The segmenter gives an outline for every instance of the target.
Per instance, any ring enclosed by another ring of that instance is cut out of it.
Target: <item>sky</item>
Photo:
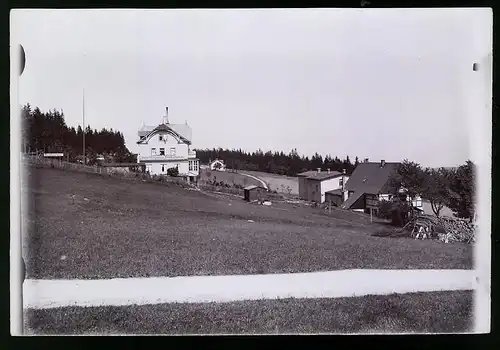
[[[82,124],[82,89],[85,89],[85,122],[95,129],[110,128],[121,131],[130,150],[137,153],[137,131],[143,124],[156,125],[161,122],[167,105],[171,123],[188,123],[193,129],[193,148],[221,148],[288,152],[295,147],[302,154],[310,156],[316,152],[344,158],[395,161],[409,159],[427,166],[455,166],[473,158],[470,149],[476,141],[470,131],[474,124],[475,112],[484,99],[484,81],[475,77],[471,66],[491,53],[491,20],[489,10],[445,9],[290,9],[286,10],[18,10],[11,13],[11,44],[22,44],[26,53],[26,67],[19,81],[19,103],[38,107],[43,111],[54,109],[63,110],[68,126]]]

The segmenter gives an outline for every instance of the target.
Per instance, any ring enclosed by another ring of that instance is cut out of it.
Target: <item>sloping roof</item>
[[[152,134],[158,131],[169,131],[179,137],[182,141],[186,143],[191,144],[191,140],[184,135],[177,131],[178,130],[182,129],[183,128],[179,128],[179,124],[160,124],[152,130],[148,131],[145,129],[150,127],[142,127],[144,128],[139,131],[140,140],[136,143],[140,144],[145,140]],[[190,126],[184,125],[188,128],[183,129],[184,133],[190,130]],[[144,134],[144,136],[140,136],[140,135],[140,134]]]
[[[148,135],[151,131],[152,131],[157,127],[153,126],[143,125],[141,129],[138,131],[138,135],[140,139],[141,138]]]
[[[187,124],[168,124],[169,127],[180,135],[186,139],[190,142],[192,141],[192,131],[191,127]]]
[[[216,159],[212,161],[208,164],[211,165],[217,163],[219,163],[223,165],[224,165],[224,162],[222,160]]]
[[[362,191],[356,191],[350,196],[349,197],[346,201],[342,203],[340,207],[343,209],[350,209],[350,208],[360,197],[364,195],[364,192]]]
[[[340,195],[342,195],[342,190],[340,189],[333,189],[335,190],[326,191],[325,194]]]
[[[377,194],[386,192],[388,190],[386,186],[390,176],[396,169],[399,163],[385,163],[384,167],[381,167],[381,163],[361,163],[357,166],[346,184],[346,189],[350,192],[355,192],[340,206],[345,209],[349,209],[363,194]]]
[[[346,183],[346,190],[356,192],[362,190],[364,193],[377,194],[386,190],[386,185],[391,173],[395,172],[399,163],[385,163],[384,167],[381,167],[380,163],[359,163]]]
[[[320,180],[320,181],[340,176],[342,173],[335,171],[330,171],[330,173],[327,172],[329,171],[322,171],[318,173],[317,171],[305,171],[307,172],[300,173],[296,176],[300,177],[304,177],[311,180]]]

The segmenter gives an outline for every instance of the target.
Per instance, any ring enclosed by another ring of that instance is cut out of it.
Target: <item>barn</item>
[[[263,187],[252,185],[244,188],[244,200],[250,202],[261,200],[264,200],[265,195],[266,191]]]

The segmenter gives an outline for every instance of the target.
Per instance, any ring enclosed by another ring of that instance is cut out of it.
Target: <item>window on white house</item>
[[[199,165],[198,161],[194,161],[194,171],[198,171],[198,167]]]
[[[170,148],[170,155],[172,156],[176,156],[176,148]]]
[[[163,135],[159,135],[159,141],[163,141]]]
[[[160,155],[164,156],[165,154],[165,148],[160,148]]]
[[[154,156],[156,155],[156,148],[151,148],[151,155]]]
[[[339,186],[342,187],[343,185],[343,178],[340,178],[339,181]]]
[[[165,171],[164,167],[165,169],[165,165],[163,164],[162,163],[161,170],[163,172]]]
[[[189,161],[189,171],[193,171],[193,162],[191,161]]]

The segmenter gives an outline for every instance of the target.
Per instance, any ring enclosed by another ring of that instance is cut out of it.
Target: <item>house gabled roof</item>
[[[387,163],[382,167],[380,163],[371,163],[359,163],[346,183],[346,190],[356,192],[362,189],[365,193],[378,194],[386,190],[386,186],[391,174],[396,171],[398,164],[397,162],[391,163]]]
[[[379,194],[388,192],[387,184],[390,177],[396,170],[399,163],[395,162],[391,163],[386,162],[382,168],[380,163],[373,163],[360,163],[355,169],[346,184],[346,189],[350,192],[355,192],[340,206],[345,209],[349,209],[351,205],[355,203],[363,194]]]
[[[351,206],[358,201],[358,199],[365,193],[362,191],[356,191],[350,196],[348,198],[345,202],[342,203],[340,207],[343,209],[350,209]]]
[[[178,132],[177,128],[173,126],[175,125],[165,124],[160,124],[160,125],[156,127],[152,130],[151,131],[147,131],[147,129],[140,130],[138,134],[140,138],[140,139],[137,143],[137,144],[141,144],[145,142],[147,140],[154,134],[160,131],[163,131],[171,133],[181,140],[183,142],[191,145],[191,141],[185,136]]]
[[[322,171],[318,173],[317,171],[311,171],[313,170],[304,172],[297,174],[298,177],[308,178],[306,179],[310,180],[319,180],[321,181],[337,177],[342,175],[342,173],[335,171],[330,171],[328,174],[328,171]]]
[[[219,163],[224,166],[225,165],[223,161],[218,159],[216,159],[212,161],[208,164],[211,165],[217,163]]]
[[[325,194],[329,194],[341,196],[342,194],[342,190],[340,189],[333,189],[335,190],[326,191]]]

